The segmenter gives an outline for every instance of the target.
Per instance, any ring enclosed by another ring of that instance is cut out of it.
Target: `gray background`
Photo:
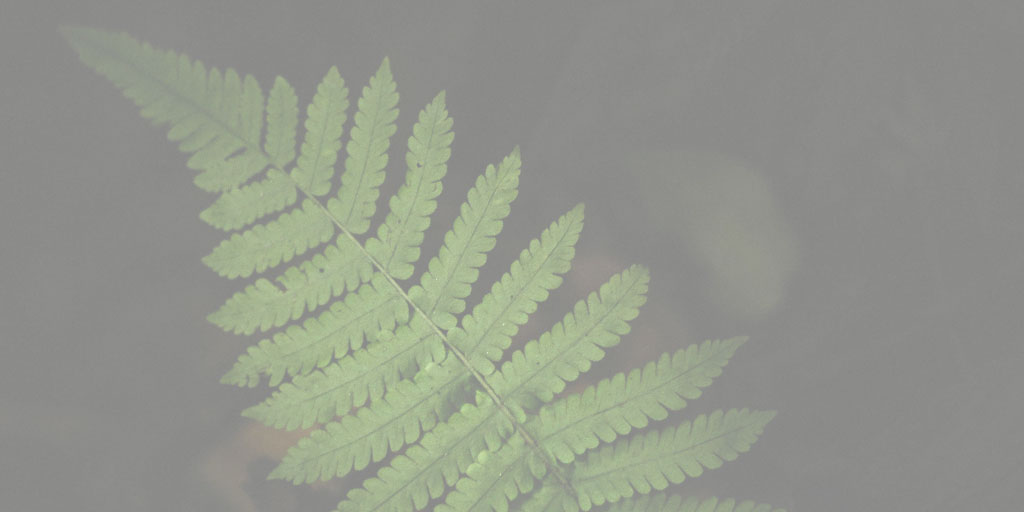
[[[293,83],[304,106],[327,67],[337,64],[352,89],[360,87],[388,54],[401,92],[399,124],[391,159],[399,164],[415,113],[440,89],[446,89],[456,136],[447,184],[425,254],[431,256],[475,175],[519,144],[525,157],[521,193],[484,279],[499,275],[529,238],[578,201],[586,202],[588,220],[572,276],[523,336],[538,333],[582,295],[631,262],[651,266],[652,292],[632,334],[601,369],[632,365],[703,338],[752,335],[722,376],[686,413],[745,406],[780,411],[751,452],[687,484],[687,492],[751,498],[796,510],[1002,510],[1018,508],[1024,496],[1022,297],[1024,109],[1024,4],[1017,2],[771,0],[651,2],[468,2],[460,3],[181,1],[5,2],[0,7],[0,474],[0,508],[7,510],[328,510],[342,493],[338,486],[300,487],[262,480],[292,438],[255,426],[237,414],[266,393],[223,386],[216,381],[251,340],[228,335],[203,321],[239,284],[218,278],[199,262],[220,238],[196,216],[212,198],[193,187],[184,156],[107,82],[79,63],[55,29],[65,23],[129,32],[156,45],[255,75],[266,90],[277,73]],[[393,164],[386,190],[394,190],[400,173]]]

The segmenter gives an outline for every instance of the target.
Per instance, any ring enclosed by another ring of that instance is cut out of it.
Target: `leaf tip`
[[[390,65],[390,60],[389,56],[385,56],[382,61],[378,69],[377,74],[378,76],[391,78],[392,73]]]

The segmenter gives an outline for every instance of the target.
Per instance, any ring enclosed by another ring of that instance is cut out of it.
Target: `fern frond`
[[[348,238],[339,237],[336,244],[328,246],[326,250],[301,264],[290,268],[277,278],[277,285],[264,278],[231,297],[220,309],[209,317],[210,321],[226,330],[247,334],[280,326],[320,306],[369,279],[373,268]],[[419,246],[436,205],[435,200],[441,190],[440,180],[446,172],[450,150],[452,121],[445,108],[442,92],[421,112],[408,143],[406,181],[390,202],[390,211],[377,236],[366,242],[367,252],[376,257],[396,279],[406,279],[412,274],[412,265],[419,257]]]
[[[430,223],[430,216],[436,209],[436,199],[441,191],[441,180],[447,172],[447,163],[451,154],[450,146],[454,138],[451,130],[453,123],[445,107],[445,94],[443,90],[419,114],[418,122],[413,125],[413,135],[409,138],[406,156],[407,173],[404,183],[390,201],[390,210],[383,224],[379,227],[376,238],[369,239],[366,244],[367,251],[380,261],[385,271],[399,280],[408,279],[414,272],[413,264],[419,259],[424,234]]]
[[[314,196],[320,196],[328,193],[331,189],[331,181],[338,152],[341,147],[341,137],[348,107],[348,91],[336,67],[332,66],[318,86],[312,101],[308,106],[305,127],[306,133],[295,168],[291,172],[291,177],[299,187]]]
[[[248,277],[255,272],[260,273],[304,253],[310,249],[326,242],[335,234],[335,228],[329,217],[325,216],[319,205],[310,199],[306,199],[301,206],[283,214],[266,224],[258,225],[242,233],[233,234],[229,239],[223,241],[209,254],[201,259],[205,264],[220,275],[229,278]]]
[[[485,451],[481,452],[476,461],[465,470],[466,476],[458,481],[453,491],[449,492],[444,503],[433,509],[438,512],[470,511],[475,512],[508,512],[509,502],[524,494],[528,494],[534,489],[536,480],[545,477],[547,470],[545,464],[536,452],[528,449],[521,437],[513,435],[497,452]]]
[[[214,68],[173,52],[157,50],[126,35],[73,28],[61,30],[85,63],[110,80],[185,152],[199,188],[220,194],[200,215],[204,222],[231,233],[202,261],[225,278],[256,277],[207,318],[225,330],[246,334],[284,327],[251,346],[222,378],[225,383],[254,387],[265,375],[277,391],[242,414],[274,427],[292,429],[323,425],[292,447],[270,476],[299,483],[331,479],[383,462],[383,467],[348,494],[339,511],[419,511],[434,503],[438,511],[576,512],[602,506],[608,511],[677,509],[692,512],[767,512],[770,507],[731,500],[686,500],[652,492],[714,468],[748,450],[775,413],[743,409],[698,416],[693,421],[647,433],[639,431],[681,409],[718,375],[745,338],[703,342],[602,381],[580,393],[553,400],[625,336],[645,299],[649,280],[647,268],[630,266],[580,302],[547,332],[507,355],[512,339],[568,272],[584,220],[581,204],[544,229],[468,314],[466,303],[518,193],[521,162],[518,148],[477,178],[438,252],[411,283],[450,158],[453,137],[443,90],[421,110],[407,143],[405,181],[389,200],[386,218],[368,238],[398,113],[398,93],[387,58],[362,90],[349,132],[340,184],[334,176],[349,108],[348,89],[336,68],[330,67],[305,110],[304,139],[296,151],[299,104],[291,84],[277,76],[266,100],[254,77]]]
[[[171,51],[157,50],[125,34],[112,34],[87,28],[64,28],[61,32],[78,53],[81,60],[107,78],[141,109],[141,115],[158,125],[169,125],[169,139],[179,142],[179,149],[192,154],[187,163],[188,167],[202,172],[196,178],[196,184],[205,190],[220,191],[232,189],[262,171],[268,162],[260,147],[264,108],[263,96],[255,79],[248,75],[243,79],[233,70],[229,69],[222,74],[217,68],[206,69],[202,63]]]
[[[489,165],[470,190],[460,209],[460,215],[444,237],[444,243],[437,256],[430,261],[418,287],[413,287],[409,293],[410,298],[423,310],[432,312],[428,317],[440,328],[446,330],[456,326],[456,315],[465,309],[464,299],[470,294],[472,285],[478,278],[478,269],[485,263],[487,254],[496,244],[495,238],[503,226],[503,220],[510,212],[510,205],[518,193],[518,179],[522,167],[518,147],[496,167]]]
[[[398,456],[374,478],[364,483],[364,489],[355,489],[349,495],[349,501],[343,503],[340,510],[373,510],[377,508],[399,512],[421,509],[428,498],[436,498],[474,463],[476,455],[485,449],[498,450],[502,441],[517,428],[501,410],[501,406],[509,409],[519,423],[526,419],[521,403],[514,400],[526,383],[542,380],[544,375],[549,375],[562,385],[578,376],[582,366],[604,355],[599,346],[611,346],[618,342],[619,335],[629,331],[627,322],[636,316],[636,308],[642,304],[647,282],[646,269],[635,266],[615,276],[601,287],[600,294],[593,293],[586,302],[581,301],[554,329],[542,336],[544,350],[538,353],[535,340],[524,347],[528,355],[518,350],[500,372],[494,372],[494,391],[502,402],[498,405],[487,395],[480,393],[476,404],[466,404],[446,422],[438,425],[404,453]],[[541,353],[552,357],[551,361],[564,364],[552,366],[538,358]],[[411,468],[425,468],[432,469],[415,471]]]
[[[454,512],[458,511],[475,512],[508,512],[509,503],[521,495],[533,491],[537,479],[543,478],[547,472],[546,464],[535,451],[528,449],[520,436],[512,436],[498,451],[482,451],[476,461],[466,469],[465,476],[457,482],[454,490],[448,493],[445,503],[433,509],[438,512]]]
[[[387,343],[374,344],[352,355],[352,359],[340,359],[336,365],[358,364],[358,370],[347,371],[347,377],[326,390],[320,382],[324,378],[315,374],[279,391],[275,403],[301,404],[311,392],[322,403],[350,404],[353,396],[379,398],[384,382],[394,382],[397,376],[409,374],[430,361],[438,361],[444,358],[443,345],[433,329],[435,325],[452,327],[450,319],[464,307],[463,298],[470,293],[471,284],[477,277],[477,268],[485,262],[486,254],[494,245],[494,237],[501,228],[503,218],[508,214],[510,202],[515,198],[519,166],[518,159],[514,153],[496,169],[491,165],[468,194],[467,200],[437,256],[431,260],[419,286],[414,286],[407,295],[420,311],[407,325],[401,325]],[[340,370],[328,366],[322,375]],[[360,405],[364,402],[357,399],[353,405]],[[438,282],[447,283],[447,286],[437,286]],[[434,325],[428,323],[427,318],[433,319]],[[338,410],[347,410],[351,405]]]
[[[647,426],[650,420],[663,420],[670,409],[676,411],[686,406],[686,399],[695,399],[701,394],[700,388],[710,384],[745,338],[735,338],[724,341],[709,341],[678,351],[673,355],[665,354],[656,362],[650,362],[641,369],[635,369],[627,376],[621,373],[575,394],[543,407],[525,426],[535,434],[541,446],[559,462],[572,464],[577,455],[597,446],[599,442],[612,442],[618,437]],[[533,451],[522,450],[513,439],[486,460],[479,458],[448,496],[446,510],[474,510],[487,504],[497,510],[504,510],[508,501],[532,489],[535,478],[542,478],[546,471]]]
[[[253,387],[258,383],[261,375],[269,375],[271,386],[276,386],[287,376],[303,375],[327,365],[334,359],[339,359],[363,345],[364,339],[375,336],[378,332],[392,330],[396,323],[408,319],[408,308],[398,295],[394,293],[381,276],[364,286],[356,292],[347,295],[344,300],[333,303],[330,309],[316,318],[307,319],[301,327],[295,325],[249,348],[222,379],[222,383]],[[276,420],[268,423],[279,428],[307,428],[321,416],[322,411],[316,414],[289,415],[290,420],[287,424]]]
[[[249,411],[258,418],[269,418],[277,414],[305,416],[316,415],[315,411],[329,410],[343,412],[354,406],[362,405],[368,397],[380,398],[385,382],[395,382],[400,375],[408,374],[429,361],[443,359],[443,348],[423,316],[414,316],[408,325],[402,325],[387,343],[377,343],[339,360],[321,373],[314,373],[284,386],[262,405]],[[469,294],[470,285],[476,278],[476,268],[483,264],[487,251],[494,246],[494,236],[501,228],[501,220],[509,211],[508,204],[514,199],[519,169],[518,159],[510,155],[497,170],[492,165],[472,189],[438,256],[432,259],[421,281],[421,286],[413,287],[409,294],[425,314],[434,317],[441,315],[444,322],[463,307],[462,298]],[[441,280],[452,285],[438,288],[434,283]],[[341,380],[330,376],[343,372],[347,376]],[[315,397],[313,409],[306,408]]]
[[[386,385],[414,375],[418,362],[443,357],[443,348],[438,341],[430,342],[432,337],[414,317],[413,322],[420,326],[420,334],[405,335],[404,338],[413,342],[400,344],[396,343],[397,338],[381,340],[344,356],[323,368],[308,374],[298,375],[290,382],[285,383],[266,400],[244,411],[244,415],[270,425],[283,425],[310,424],[344,414],[354,407],[362,406],[369,400],[377,400],[383,395]]]
[[[447,369],[420,373],[412,379],[401,380],[391,386],[384,397],[373,402],[372,406],[359,408],[356,413],[349,413],[313,432],[290,449],[281,462],[272,472],[270,477],[289,480],[297,484],[342,477],[354,470],[364,469],[371,461],[378,462],[390,453],[418,440],[422,434],[435,426],[447,399],[468,383],[468,377]],[[323,415],[328,418],[333,416],[333,411]],[[286,413],[281,418],[291,418]]]
[[[535,340],[528,342],[522,350],[514,353],[510,361],[502,365],[501,371],[493,374],[492,384],[498,393],[509,398],[512,403],[525,404],[536,398],[545,403],[582,373],[589,370],[591,363],[603,358],[605,349],[617,344],[621,336],[629,332],[628,322],[637,316],[639,308],[645,301],[649,277],[646,268],[634,265],[611,279],[584,301],[580,301],[558,324]]]
[[[385,58],[368,86],[364,87],[347,147],[348,156],[345,161],[345,170],[338,196],[327,203],[327,208],[338,222],[354,234],[362,234],[368,230],[370,219],[373,215],[379,187],[384,179],[383,170],[388,161],[387,150],[390,144],[390,138],[396,131],[395,119],[398,115],[397,103],[399,96],[390,69],[389,60]]]
[[[419,438],[419,434],[435,425],[447,399],[469,381],[470,373],[453,357],[438,365],[434,365],[418,373],[412,381],[401,381],[390,387],[383,398],[354,414],[348,414],[302,441],[288,453],[273,475],[299,482],[345,476],[352,469],[363,469],[370,460],[379,461],[390,451],[395,451]],[[523,251],[511,268],[463,321],[466,330],[456,329],[460,342],[468,347],[490,346],[505,349],[519,326],[526,322],[527,317],[561,280],[559,276],[568,270],[582,226],[584,208],[581,204],[553,223]],[[317,402],[289,399],[287,387],[280,392],[285,403],[301,405],[286,407],[268,402],[252,410],[253,416],[272,425],[293,428],[299,418],[303,427],[328,420],[350,401],[339,403],[326,400]],[[330,395],[318,386],[309,386],[317,391],[304,396],[322,398]]]
[[[739,502],[734,499],[721,499],[713,497],[702,500],[694,497],[684,498],[677,495],[670,495],[663,493],[653,493],[653,494],[624,499],[607,508],[606,512],[661,512],[666,511],[689,512],[786,512],[785,509],[774,508],[766,504],[758,504],[750,500]]]
[[[249,225],[258,219],[272,213],[278,212],[295,203],[298,196],[294,183],[288,176],[278,169],[269,169],[263,179],[223,192],[212,204],[200,213],[200,218],[212,226],[225,231],[235,230]]]
[[[745,336],[726,340],[714,340],[692,345],[671,355],[665,353],[656,361],[649,362],[641,369],[635,369],[627,375],[620,373],[584,390],[541,408],[531,425],[546,449],[562,463],[571,463],[580,454],[597,446],[600,442],[609,443],[635,429],[645,428],[651,420],[664,420],[670,411],[678,411],[686,406],[686,400],[698,399],[702,388],[711,384],[713,378],[721,374],[723,368],[738,347],[746,341]]]
[[[275,279],[277,285],[265,278],[260,278],[243,290],[234,294],[216,311],[208,316],[208,320],[226,330],[242,334],[250,334],[257,330],[263,331],[283,325],[318,307],[369,280],[373,274],[372,264],[364,259],[355,244],[348,237],[337,237],[335,243],[327,245],[323,251],[304,261],[287,269]]]
[[[497,450],[506,438],[514,432],[514,425],[499,410],[492,400],[482,393],[478,393],[476,404],[467,403],[445,422],[437,425],[403,453],[398,455],[374,477],[364,481],[362,488],[354,488],[337,509],[343,512],[373,510],[392,512],[407,512],[423,509],[430,499],[439,497],[448,487],[452,486],[474,461],[477,454],[486,449]]]
[[[278,76],[270,92],[267,105],[267,130],[264,148],[267,158],[274,167],[268,170],[264,178],[224,192],[212,205],[200,213],[200,218],[217,229],[232,230],[248,226],[261,217],[280,211],[293,204],[297,198],[296,183],[281,171],[295,158],[295,141],[298,116],[297,99],[293,89],[284,78]]]
[[[737,507],[734,500],[719,501],[713,498],[699,502],[691,499],[681,504],[678,497],[669,498],[660,493],[648,495],[654,489],[663,490],[671,483],[677,484],[702,474],[705,469],[715,469],[748,450],[775,414],[771,411],[732,410],[718,411],[661,431],[654,431],[621,441],[591,454],[584,463],[576,465],[571,484],[578,496],[574,497],[561,486],[547,484],[525,502],[522,512],[588,510],[606,503],[614,503],[607,512],[678,510],[691,511],[771,511],[770,506],[744,502]],[[514,457],[515,449],[499,464],[471,468],[469,473],[477,472],[478,476],[491,476],[488,489],[493,496],[479,501],[497,505],[496,510],[502,510],[502,497],[493,495],[494,488],[502,489],[506,500],[514,499],[516,494],[508,478],[502,479],[504,469],[513,473],[518,489],[527,489],[532,485],[519,482],[529,478],[521,465],[521,454],[518,460]],[[481,482],[464,479],[458,483],[461,495],[449,494],[449,502],[461,503],[468,498],[480,496]],[[473,510],[461,505],[457,510]]]
[[[671,483],[677,484],[686,479],[699,476],[707,469],[717,469],[725,461],[732,461],[741,453],[748,451],[766,425],[776,414],[772,411],[757,411],[731,409],[727,412],[718,411],[661,431],[654,431],[607,446],[589,455],[583,463],[578,465],[573,476],[573,484],[582,510],[589,510],[594,506],[632,496],[636,493],[645,494],[654,489],[663,490]]]
[[[298,113],[297,96],[292,86],[282,76],[277,76],[268,96],[267,105],[267,130],[264,150],[273,166],[282,170],[294,160],[298,119]],[[311,106],[324,103],[323,99],[319,101],[316,95]],[[318,107],[329,112],[333,112],[330,108],[322,106]],[[343,117],[338,120],[339,126],[345,122]],[[307,112],[308,119],[314,117],[313,113]],[[347,103],[347,92],[341,92],[345,97]],[[336,68],[330,68],[337,74]]]
[[[263,404],[249,412],[263,419],[276,414],[308,416],[314,411],[307,409],[310,400],[315,397],[314,410],[346,411],[365,402],[366,397],[379,398],[385,382],[393,382],[401,375],[409,373],[430,361],[443,359],[443,348],[423,316],[414,316],[409,324],[401,326],[387,343],[377,343],[338,361],[320,373],[312,374],[284,386]],[[413,287],[409,294],[425,314],[434,317],[443,314],[442,322],[464,307],[461,299],[470,293],[470,285],[476,278],[476,268],[483,264],[487,251],[494,246],[494,236],[501,229],[502,219],[508,214],[510,202],[515,198],[519,164],[514,152],[496,169],[491,165],[470,191],[462,210],[438,255],[430,263],[421,281],[421,286]],[[454,286],[437,287],[435,281],[449,282]],[[329,376],[340,372],[347,376],[343,379],[334,379]]]
[[[449,332],[449,341],[465,353],[471,367],[486,376],[494,372],[493,362],[500,360],[520,326],[525,324],[538,305],[546,300],[551,292],[562,283],[562,275],[568,272],[575,254],[575,247],[583,227],[584,208],[581,203],[557,220],[543,232],[539,238],[531,241],[511,267],[492,287],[470,314],[464,316],[460,326]]]

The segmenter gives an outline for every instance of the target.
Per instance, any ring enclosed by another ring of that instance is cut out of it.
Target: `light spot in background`
[[[784,216],[764,174],[736,158],[707,151],[674,150],[637,152],[627,157],[626,167],[633,176],[638,195],[648,199],[642,204],[654,226],[677,239],[687,250],[688,256],[707,269],[706,280],[711,301],[725,312],[749,320],[763,318],[777,308],[785,298],[787,284],[798,263],[797,238]]]

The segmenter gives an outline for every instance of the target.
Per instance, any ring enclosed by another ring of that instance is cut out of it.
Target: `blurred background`
[[[598,369],[627,368],[702,339],[749,335],[750,340],[686,416],[729,406],[779,410],[751,452],[686,484],[682,492],[753,499],[793,510],[1009,510],[1024,499],[1022,332],[1024,325],[1024,175],[1024,5],[1018,2],[765,0],[646,2],[306,2],[99,0],[76,2],[6,1],[0,9],[0,437],[0,507],[6,510],[329,511],[342,496],[339,486],[297,487],[263,478],[296,437],[260,427],[238,415],[268,392],[225,387],[217,381],[252,340],[226,334],[203,320],[240,286],[213,274],[199,261],[221,237],[197,217],[212,198],[194,187],[183,156],[113,86],[81,64],[56,30],[63,23],[120,31],[216,65],[254,74],[266,91],[277,73],[290,79],[304,107],[327,67],[337,65],[352,91],[359,90],[387,54],[402,98],[385,194],[398,187],[405,144],[417,111],[444,88],[456,135],[445,189],[421,262],[434,253],[475,176],[520,144],[525,162],[520,194],[474,297],[504,270],[530,238],[579,201],[587,204],[587,221],[572,275],[523,331],[520,342],[544,330],[579,298],[631,263],[647,264],[653,275],[650,297],[631,333]]]

